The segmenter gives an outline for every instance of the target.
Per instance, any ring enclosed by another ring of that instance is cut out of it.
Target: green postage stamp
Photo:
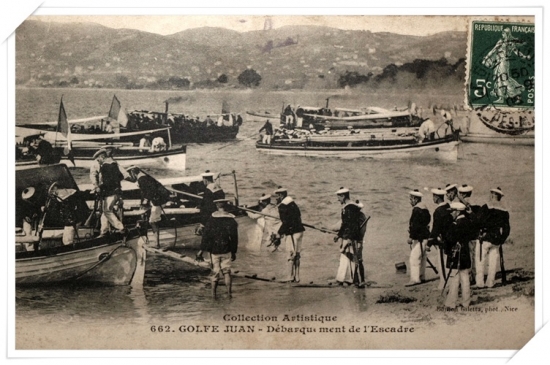
[[[535,25],[528,23],[516,23],[501,21],[480,21],[471,21],[469,35],[469,47],[466,92],[466,103],[468,107],[475,109],[482,107],[492,106],[498,108],[529,109],[534,109],[535,91],[535,69],[534,65],[535,53]]]

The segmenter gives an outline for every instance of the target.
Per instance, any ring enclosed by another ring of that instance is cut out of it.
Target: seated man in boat
[[[160,248],[159,231],[158,225],[157,223],[161,221],[161,215],[163,211],[162,205],[168,202],[170,199],[171,194],[162,184],[152,177],[144,172],[137,166],[132,166],[127,169],[130,176],[129,181],[136,182],[139,186],[142,198],[141,204],[146,207],[150,206],[149,222],[155,235],[157,248]]]
[[[224,279],[229,299],[232,295],[231,262],[235,260],[238,247],[238,225],[235,219],[235,216],[227,212],[226,208],[229,201],[228,199],[218,199],[214,201],[216,209],[211,215],[204,229],[200,250],[197,254],[196,261],[204,261],[203,256],[203,250],[210,253],[212,265],[212,297],[216,298],[218,282],[222,275]]]
[[[163,138],[159,136],[154,138],[151,144],[151,147],[150,152],[158,152],[165,151],[167,148],[166,144]]]
[[[435,139],[435,130],[436,132],[435,126],[432,120],[428,118],[422,122],[418,132],[419,136],[419,141],[422,142],[426,142],[431,141]]]
[[[104,130],[107,133],[114,133],[113,128],[110,122],[110,121],[107,120],[105,125]]]
[[[211,115],[207,115],[207,116],[204,122],[207,126],[212,126],[216,124],[216,122],[209,116]]]
[[[139,152],[147,152],[150,150],[151,144],[150,137],[152,136],[148,133],[147,133],[140,139],[139,148]]]
[[[25,250],[30,251],[34,249],[33,243],[37,242],[39,239],[38,235],[33,234],[33,230],[37,230],[39,217],[41,216],[43,207],[36,203],[40,200],[37,199],[38,193],[34,187],[27,187],[22,191],[21,196],[22,200],[21,204],[18,204],[16,208],[18,219],[22,219],[22,227],[23,237],[17,237],[15,241],[25,245]]]
[[[37,161],[40,165],[58,163],[61,157],[57,155],[51,143],[44,139],[42,135],[35,135],[29,147],[29,151],[35,155]]]

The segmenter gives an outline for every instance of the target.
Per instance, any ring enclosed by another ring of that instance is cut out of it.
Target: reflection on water
[[[417,188],[426,194],[425,200],[432,213],[435,208],[428,189],[451,183],[474,185],[473,203],[487,202],[489,189],[500,186],[506,194],[504,200],[510,210],[513,246],[507,247],[507,262],[513,267],[533,267],[534,227],[534,151],[533,147],[474,144],[461,144],[458,163],[410,160],[382,161],[364,158],[355,160],[322,159],[264,155],[255,152],[254,141],[260,123],[244,122],[236,142],[189,145],[186,175],[197,174],[207,169],[224,172],[236,170],[241,204],[252,204],[264,193],[270,193],[279,185],[286,187],[301,209],[304,221],[310,224],[329,227],[339,221],[340,207],[334,193],[341,185],[350,188],[353,199],[360,199],[371,218],[368,225],[367,238],[364,254],[368,279],[383,284],[403,285],[408,279],[406,275],[396,273],[394,263],[408,260],[409,247],[406,243],[410,208],[407,190]],[[213,317],[218,320],[222,313],[279,314],[300,311],[313,312],[327,310],[326,303],[353,313],[367,313],[382,291],[377,288],[359,292],[354,288],[291,288],[287,285],[235,278],[234,299],[228,300],[224,295],[224,286],[219,287],[220,299],[211,300],[207,272],[184,263],[150,254],[147,262],[144,288],[138,291],[127,287],[86,287],[18,288],[16,294],[17,320],[77,322],[93,321],[150,323],[161,319],[183,320]],[[17,90],[17,121],[31,121],[56,120],[60,93],[64,93],[64,104],[70,119],[106,113],[114,91],[104,90]],[[301,264],[302,282],[323,282],[334,277],[339,261],[338,250],[330,235],[309,229],[305,232]],[[276,109],[285,95],[278,93],[263,95],[236,93],[195,93],[189,104],[173,106],[191,114],[221,109],[221,99],[233,96],[233,110],[243,112],[247,109]],[[265,277],[283,278],[288,270],[285,252],[250,252],[239,250],[233,269]],[[177,96],[178,92],[116,91],[117,97],[131,109],[162,110],[162,101],[171,96]],[[400,100],[390,100],[382,95],[373,95],[368,105],[387,106],[406,104],[407,96],[399,96]],[[304,104],[314,105],[324,94],[292,94]],[[72,173],[79,182],[88,182],[88,171],[76,168]],[[151,169],[150,173],[157,178],[177,176],[172,172]],[[345,106],[357,106],[358,96],[338,99]],[[232,177],[221,181],[226,192],[233,190]]]

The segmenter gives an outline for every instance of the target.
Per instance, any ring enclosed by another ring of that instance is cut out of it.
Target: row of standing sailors
[[[410,203],[413,208],[409,223],[410,267],[410,281],[405,285],[410,286],[422,283],[425,279],[426,264],[429,260],[427,254],[432,247],[439,251],[438,270],[440,278],[438,288],[442,292],[448,288],[448,292],[445,302],[447,308],[453,309],[457,306],[468,307],[471,301],[470,285],[474,283],[476,288],[493,287],[503,245],[510,233],[509,214],[501,202],[504,194],[500,188],[490,189],[490,202],[481,206],[473,205],[469,202],[473,189],[470,185],[447,184],[444,189],[432,189],[433,200],[438,206],[433,213],[432,229],[429,228],[431,216],[424,202],[422,202],[423,194],[417,190],[409,192]],[[458,299],[459,287],[462,292],[462,299]],[[488,274],[485,279],[486,265]]]

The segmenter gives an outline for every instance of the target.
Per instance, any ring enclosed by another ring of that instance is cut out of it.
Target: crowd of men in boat
[[[268,118],[259,131],[262,143],[269,144],[278,139],[284,140],[306,138],[310,136],[326,136],[333,135],[337,136],[354,135],[362,134],[362,130],[348,126],[347,130],[338,131],[334,131],[329,127],[324,127],[318,124],[314,125],[310,123],[307,128],[303,127],[301,123],[299,127],[295,126],[292,121],[280,124],[279,128],[275,128]],[[429,118],[424,118],[417,132],[410,131],[401,133],[402,136],[409,135],[413,135],[417,138],[419,143],[427,142],[443,138],[452,134],[457,140],[460,129],[454,128],[453,119],[450,113],[443,110],[441,114],[444,122],[437,127],[433,121]],[[371,134],[367,132],[365,138],[369,138]]]
[[[438,205],[432,215],[423,201],[423,195],[418,189],[409,192],[412,211],[409,223],[409,236],[410,254],[409,265],[410,281],[406,287],[424,283],[427,262],[440,275],[438,290],[449,289],[445,305],[452,309],[459,305],[468,307],[471,301],[470,288],[471,283],[480,288],[494,286],[499,259],[502,260],[502,246],[510,234],[509,214],[501,203],[504,193],[500,188],[490,189],[490,201],[482,206],[469,203],[474,188],[468,185],[447,184],[445,188],[432,189],[433,202]],[[300,255],[305,227],[315,228],[327,233],[334,233],[334,241],[339,242],[340,262],[335,281],[341,285],[353,284],[360,288],[366,285],[365,272],[362,253],[367,223],[369,219],[362,210],[362,203],[352,200],[349,189],[342,187],[335,193],[342,206],[340,227],[334,231],[318,228],[303,223],[299,207],[285,188],[279,187],[271,194],[263,194],[258,200],[257,211],[241,207],[252,219],[263,219],[261,246],[278,248],[284,242],[288,252],[289,282],[300,282]],[[160,244],[158,224],[162,216],[162,206],[170,200],[171,193],[159,182],[138,167],[122,168],[113,158],[113,150],[102,148],[92,156],[96,162],[90,169],[90,178],[101,212],[99,237],[107,236],[112,231],[123,234],[128,232],[122,221],[122,201],[121,180],[127,180],[137,183],[142,193],[142,204],[147,205],[149,213],[148,221],[155,235],[156,246]],[[201,222],[196,231],[202,238],[201,248],[196,257],[197,261],[203,260],[203,251],[209,252],[212,262],[212,289],[215,297],[218,280],[225,279],[228,295],[231,295],[231,262],[235,260],[238,246],[237,224],[234,215],[228,212],[230,203],[214,174],[208,171],[202,175],[204,185],[200,205]],[[69,212],[63,237],[63,244],[74,244],[76,228],[75,220]],[[23,231],[30,235],[33,221],[40,213],[31,209],[23,222]],[[439,252],[438,271],[428,258],[428,252],[433,248]],[[31,186],[23,192],[23,201],[29,201],[34,190]],[[460,287],[463,298],[457,300]],[[488,264],[488,275],[485,279],[485,268]],[[66,198],[72,194],[65,192]]]
[[[186,127],[198,128],[217,127],[226,127],[241,126],[243,122],[243,117],[239,114],[232,114],[228,113],[215,116],[213,115],[207,115],[203,120],[201,117],[182,114],[171,114],[147,111],[134,111],[128,113],[128,121],[127,128],[134,130],[150,130],[165,126],[167,125],[175,129],[180,129]]]

